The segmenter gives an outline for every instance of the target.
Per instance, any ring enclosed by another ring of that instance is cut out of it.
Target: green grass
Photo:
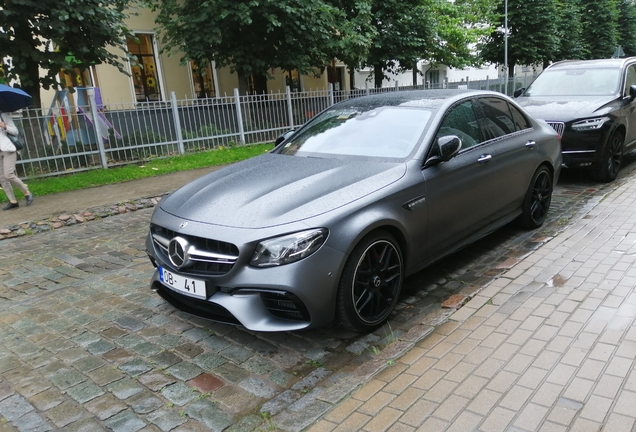
[[[34,179],[25,181],[30,189],[36,196],[42,196],[67,191],[83,189],[91,187],[122,182],[176,172],[227,164],[250,158],[268,151],[273,148],[273,144],[260,144],[251,146],[223,148],[190,154],[155,159],[142,163],[107,169],[97,169],[89,171],[51,177]],[[14,187],[14,191],[18,199],[22,198],[21,192]],[[0,202],[7,202],[6,194],[1,193]]]

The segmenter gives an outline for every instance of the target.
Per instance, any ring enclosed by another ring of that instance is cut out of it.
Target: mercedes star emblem
[[[170,261],[178,268],[184,267],[188,265],[190,260],[189,252],[190,246],[186,239],[179,237],[175,237],[170,241],[168,249],[168,253]]]

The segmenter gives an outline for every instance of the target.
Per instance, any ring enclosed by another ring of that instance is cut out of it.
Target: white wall
[[[475,80],[496,79],[498,75],[498,71],[495,65],[488,65],[481,68],[475,68],[471,67],[463,69],[452,69],[444,65],[440,65],[433,68],[440,71],[440,79],[447,77],[449,82],[464,81],[468,78],[470,81]],[[385,79],[383,83],[383,87],[394,87],[397,81],[399,86],[408,86],[413,85],[412,72],[408,71],[400,74],[388,74],[391,79]],[[365,81],[372,73],[371,68],[361,70],[357,70],[355,74],[355,86],[358,88],[365,88]],[[427,63],[420,61],[418,64],[420,71],[425,72],[429,67]],[[424,75],[417,75],[417,85],[423,84]],[[368,83],[369,88],[374,87],[374,82],[372,78]]]

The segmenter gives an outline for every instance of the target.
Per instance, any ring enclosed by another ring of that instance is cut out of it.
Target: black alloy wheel
[[[388,233],[381,231],[364,238],[356,247],[347,261],[339,287],[337,313],[339,323],[348,329],[361,332],[369,332],[381,326],[386,320],[396,305],[403,281],[403,261],[400,249],[394,238]]]
[[[524,227],[532,229],[540,227],[544,222],[547,216],[551,202],[553,187],[553,181],[551,172],[547,167],[542,166],[535,172],[525,197],[522,209],[521,222]]]
[[[622,133],[616,130],[611,136],[608,141],[607,150],[603,159],[596,168],[593,174],[595,180],[606,183],[611,182],[615,180],[619,172],[623,156],[623,151],[624,137]]]

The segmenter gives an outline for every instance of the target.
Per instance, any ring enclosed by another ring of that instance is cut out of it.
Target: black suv
[[[617,177],[623,154],[636,148],[636,57],[622,59],[605,59],[581,61],[563,61],[551,65],[540,74],[527,89],[516,90],[517,102],[536,118],[545,120],[549,124],[561,135],[562,141],[563,164],[570,168],[583,168],[590,169],[594,179],[603,182],[611,182]]]

